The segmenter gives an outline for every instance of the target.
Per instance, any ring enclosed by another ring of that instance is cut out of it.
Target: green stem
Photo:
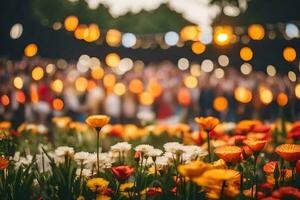
[[[256,181],[256,167],[258,155],[255,153],[254,154],[254,177],[252,181],[251,192],[251,198],[255,197],[253,196],[254,192],[254,184]]]
[[[222,186],[220,196],[220,200],[224,199],[223,198],[223,194],[225,189],[226,181],[224,180],[222,184]]]
[[[209,162],[210,164],[212,160],[211,159],[211,153],[210,140],[210,134],[209,136],[210,131],[208,130],[206,130],[207,134],[207,138],[208,148],[208,154]]]
[[[97,129],[97,176],[98,176],[100,172],[99,159],[99,136],[100,130],[98,131]]]

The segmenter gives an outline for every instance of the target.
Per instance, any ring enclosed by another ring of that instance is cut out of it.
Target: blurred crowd
[[[83,121],[88,115],[102,113],[111,116],[111,123],[137,123],[158,120],[164,123],[175,123],[181,121],[187,122],[197,116],[201,115],[205,116],[210,115],[220,117],[222,121],[235,121],[252,118],[273,121],[284,116],[289,120],[300,119],[300,104],[295,85],[299,85],[299,80],[293,82],[283,75],[278,74],[271,77],[263,72],[253,71],[247,75],[242,74],[232,66],[223,67],[221,75],[216,73],[216,70],[211,72],[202,72],[200,64],[191,64],[188,69],[181,70],[175,65],[166,61],[159,63],[146,65],[141,61],[134,62],[131,69],[123,73],[119,73],[112,68],[99,63],[87,70],[78,70],[78,63],[61,59],[55,60],[36,57],[30,59],[24,58],[18,61],[0,59],[0,121],[9,120],[16,126],[25,121],[29,122],[46,123],[54,116],[71,116],[74,120]]]

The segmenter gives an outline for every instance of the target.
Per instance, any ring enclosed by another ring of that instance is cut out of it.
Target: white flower
[[[18,168],[22,165],[29,166],[27,165],[31,164],[33,157],[32,155],[26,155],[26,157],[19,157],[19,158],[18,160],[14,160],[16,161],[15,164],[15,168]]]
[[[114,161],[111,154],[109,153],[100,153],[99,156],[99,165],[101,169],[110,168],[111,168],[112,164]],[[92,153],[94,154],[89,154],[89,155],[86,161],[87,164],[86,167],[91,169],[97,166],[97,157],[96,153]]]
[[[51,171],[50,161],[48,157],[44,154],[37,154],[36,157],[36,162],[39,169],[39,171],[43,172],[42,171],[44,170],[45,172],[50,171]]]
[[[79,164],[84,163],[88,158],[89,154],[90,153],[86,152],[80,151],[82,152],[78,152],[74,154],[74,160]]]
[[[135,151],[144,153],[145,154],[146,154],[150,151],[154,149],[154,147],[150,145],[146,144],[142,144],[137,146],[134,148]]]
[[[204,148],[194,145],[186,145],[188,146],[183,146],[183,149],[185,154],[189,154],[190,155],[190,159],[193,160],[194,160],[200,157],[200,158],[206,156],[208,154],[207,150],[203,149]]]
[[[80,176],[80,171],[82,173],[82,176],[87,177],[92,176],[92,172],[91,169],[82,169],[82,172],[81,171],[81,169],[77,169],[76,171],[76,175],[79,176]]]
[[[126,152],[130,150],[131,150],[132,146],[132,145],[127,142],[120,142],[112,146],[111,147],[111,151],[114,152]]]
[[[58,157],[63,157],[67,155],[72,156],[74,155],[74,151],[73,147],[63,146],[59,146],[61,147],[57,147],[55,150],[55,155]]]
[[[46,134],[48,131],[47,127],[45,125],[39,124],[41,125],[37,125],[37,127],[38,133],[42,134]]]
[[[147,156],[152,157],[157,157],[161,155],[162,155],[163,151],[159,149],[153,149],[149,151],[146,153]]]
[[[177,142],[167,142],[169,143],[165,143],[164,146],[163,146],[166,152],[170,152],[174,154],[178,154],[183,153],[184,149],[183,150],[183,145]]]
[[[157,157],[156,160],[156,165],[159,167],[164,167],[169,165],[169,158],[165,156],[159,156],[161,157]]]

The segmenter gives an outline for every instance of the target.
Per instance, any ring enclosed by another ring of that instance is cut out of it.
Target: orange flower
[[[209,117],[199,117],[195,118],[195,122],[199,124],[203,129],[207,131],[211,131],[213,129],[220,123],[219,119],[216,118],[211,116],[207,116]]]
[[[7,121],[2,121],[4,122],[0,122],[0,129],[10,129],[11,127],[11,122]]]
[[[265,146],[267,142],[267,140],[260,140],[250,139],[246,139],[248,140],[244,140],[243,143],[249,147],[253,152],[258,152],[262,151]]]
[[[86,120],[86,123],[90,126],[94,128],[101,128],[105,125],[108,124],[108,123],[110,119],[108,116],[104,115],[91,115],[93,116],[89,116]]]
[[[223,147],[219,147],[214,151],[217,156],[222,159],[226,161],[226,162],[230,162],[235,163],[241,158],[241,155],[242,151],[240,147],[236,146],[221,146]]]
[[[7,168],[9,164],[9,160],[4,157],[0,157],[0,170],[3,170]]]
[[[277,164],[278,166],[278,161],[271,161],[267,163],[263,166],[263,171],[268,174],[273,174],[275,170],[276,166]]]
[[[254,129],[255,126],[262,125],[262,123],[260,121],[256,120],[243,120],[241,121],[237,124],[236,129],[237,134],[246,134],[250,132]]]
[[[300,159],[300,145],[294,144],[283,144],[277,147],[276,146],[275,152],[280,155],[279,156],[285,160],[292,162],[295,162]]]

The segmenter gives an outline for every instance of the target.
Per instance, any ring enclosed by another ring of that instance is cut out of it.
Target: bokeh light
[[[185,70],[189,68],[189,64],[190,64],[188,59],[186,58],[181,58],[179,59],[177,64],[179,69],[181,70]]]
[[[22,89],[24,84],[23,79],[19,76],[18,76],[14,78],[13,82],[14,86],[18,89]]]
[[[214,65],[212,61],[208,59],[206,59],[202,61],[201,66],[201,70],[208,73],[213,71],[214,67]]]
[[[162,93],[163,89],[160,83],[157,81],[153,79],[151,79],[148,84],[147,88],[147,92],[148,90],[152,95],[152,96],[156,98],[160,96]]]
[[[293,38],[298,38],[299,36],[299,31],[298,27],[294,24],[288,23],[290,24],[287,24],[285,28],[285,32],[288,37],[292,39]]]
[[[125,33],[124,35],[123,33],[122,40],[122,45],[127,48],[133,47],[136,43],[137,40],[135,35],[132,33]]]
[[[279,106],[284,107],[286,104],[287,106],[288,101],[288,97],[284,92],[280,92],[277,97],[277,102]]]
[[[26,97],[24,92],[20,90],[16,92],[16,99],[18,103],[24,104],[26,100]]]
[[[2,95],[1,98],[1,102],[3,106],[8,106],[10,103],[10,97],[9,99],[8,95]]]
[[[88,80],[86,78],[82,77],[78,77],[75,81],[75,89],[79,92],[81,93],[86,91],[86,90],[88,86]]]
[[[113,88],[113,91],[116,95],[121,96],[125,94],[126,90],[126,86],[122,83],[116,83]]]
[[[32,57],[36,55],[38,51],[38,48],[36,44],[32,43],[30,44],[29,44],[25,47],[24,51],[24,55],[28,57]]]
[[[119,46],[121,42],[121,38],[122,36],[121,32],[115,29],[111,29],[107,31],[106,36],[106,41],[109,46],[115,47]]]
[[[224,77],[225,73],[223,69],[222,68],[218,68],[214,70],[214,74],[217,79],[220,79]]]
[[[170,46],[173,46],[177,44],[179,40],[179,36],[178,33],[177,33],[173,31],[169,31],[171,32],[167,32],[164,37],[165,43]]]
[[[228,56],[224,55],[220,55],[218,58],[218,62],[220,66],[225,67],[229,65],[229,60]]]
[[[58,79],[54,80],[51,84],[51,88],[54,92],[59,93],[61,93],[63,90],[63,84],[62,80]]]
[[[32,76],[33,80],[37,80],[35,81],[41,80],[44,76],[44,71],[42,67],[39,66],[35,67],[32,71]]]
[[[191,47],[193,52],[193,53],[197,54],[201,54],[206,50],[206,46],[200,42],[194,42]]]
[[[117,67],[119,65],[120,61],[120,56],[116,53],[109,53],[105,58],[105,60],[106,64],[110,67]]]
[[[295,87],[295,95],[297,99],[300,99],[300,83],[298,83]]]
[[[77,27],[79,23],[79,21],[77,17],[72,15],[73,16],[70,16],[66,17],[64,22],[64,26],[67,31],[74,31]]]
[[[243,63],[241,66],[240,70],[242,74],[247,75],[249,75],[252,71],[252,65],[248,63]]]
[[[225,111],[228,107],[228,101],[225,97],[221,96],[217,97],[216,97],[213,102],[213,106],[215,110],[220,112]]]
[[[251,48],[247,47],[242,47],[244,48],[241,48],[240,52],[240,56],[242,60],[246,61],[250,61],[253,57],[253,50],[252,52]]]
[[[292,62],[296,59],[297,55],[296,50],[294,48],[290,47],[286,47],[283,51],[283,57],[286,61],[291,62]]]
[[[242,103],[246,103],[244,104],[251,102],[252,98],[252,92],[248,89],[244,87],[240,87],[242,86],[235,88],[234,92],[234,96],[237,101]]]
[[[142,81],[138,79],[134,79],[130,81],[129,86],[129,91],[136,94],[142,93],[144,89],[144,86]]]
[[[201,75],[201,66],[198,64],[192,64],[190,70],[190,74],[193,76],[197,77]]]
[[[249,26],[248,29],[248,34],[251,39],[256,40],[261,40],[263,39],[265,35],[265,31],[263,26],[259,24],[253,24]]]
[[[63,109],[64,105],[64,104],[63,100],[59,98],[55,98],[52,102],[52,105],[55,110],[60,111]]]
[[[233,36],[233,32],[232,27],[228,26],[217,26],[216,28],[215,26],[214,33],[214,42],[218,45],[222,46],[227,45],[231,42]]]
[[[183,41],[196,41],[200,39],[201,32],[199,27],[194,25],[190,25],[183,27],[180,32],[180,35]]]
[[[187,88],[188,88],[192,89],[196,87],[197,87],[198,83],[198,81],[196,77],[190,75],[186,77],[185,76],[184,83]]]
[[[295,72],[291,71],[288,72],[288,79],[289,77],[290,81],[295,82],[297,80],[297,76]]]
[[[116,78],[115,75],[111,74],[106,74],[103,78],[103,83],[106,88],[113,88],[113,86],[114,86],[116,82]]]
[[[263,104],[267,105],[271,103],[273,99],[273,95],[271,90],[265,87],[261,86],[260,88],[259,86],[259,96],[260,100]]]
[[[147,92],[142,92],[139,96],[139,100],[142,105],[149,106],[153,104],[154,100],[154,98],[151,93]]]
[[[10,36],[12,39],[16,39],[20,38],[23,32],[23,28],[22,24],[18,23],[16,24],[14,24],[11,28],[10,32]]]
[[[84,37],[84,40],[87,42],[93,42],[99,39],[100,35],[100,30],[97,24],[90,24],[88,27],[88,33],[87,37]]]
[[[74,33],[75,38],[79,39],[80,40],[87,38],[89,34],[89,30],[88,26],[84,24],[80,24],[76,29]]]
[[[272,77],[276,75],[276,68],[272,65],[268,65],[266,69],[268,75]]]
[[[96,80],[100,80],[104,75],[104,71],[102,67],[98,66],[97,67],[93,67],[91,70],[91,74],[92,78],[94,78]]]
[[[192,100],[191,99],[191,95],[188,89],[186,88],[180,88],[177,94],[177,99],[180,105],[181,104],[183,106],[188,106],[190,105]]]

